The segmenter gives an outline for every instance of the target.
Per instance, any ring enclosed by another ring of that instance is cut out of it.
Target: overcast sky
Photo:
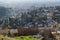
[[[25,2],[48,2],[46,1],[53,2],[60,1],[60,0],[0,0],[0,3],[9,3],[18,2],[22,2],[20,3]]]
[[[19,4],[19,5],[24,4],[25,6],[25,3],[30,4],[28,3],[32,4],[30,3],[35,4],[39,4],[37,3],[42,4],[42,3],[46,4],[50,4],[51,2],[52,5],[57,4],[59,4],[60,6],[60,0],[0,0],[0,5],[6,5],[13,6]],[[47,3],[47,2],[48,2],[49,3]],[[53,3],[54,4],[52,4],[52,3]]]

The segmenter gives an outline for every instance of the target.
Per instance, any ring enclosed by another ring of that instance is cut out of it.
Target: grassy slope
[[[18,39],[23,40],[39,40],[37,38],[33,38],[30,36],[20,36],[22,37],[17,37],[13,39],[16,40],[20,40]]]
[[[6,36],[4,37],[5,36],[0,36],[0,40],[2,38],[4,38],[4,40],[38,40],[38,38],[33,38],[30,36],[22,36],[18,37],[10,38]]]

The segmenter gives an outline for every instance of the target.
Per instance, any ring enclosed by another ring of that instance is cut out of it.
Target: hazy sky
[[[3,3],[1,2],[6,3],[18,2],[48,2],[46,1],[53,2],[60,1],[60,0],[0,0],[0,3]]]
[[[43,4],[42,3],[46,4],[51,3],[52,1],[53,4],[58,3],[60,4],[60,0],[0,0],[0,5],[5,5],[5,4],[10,6],[11,5],[16,5],[18,3],[19,4],[23,4],[28,3],[26,4],[32,3],[37,4],[37,3],[41,4],[39,3]],[[48,2],[49,3],[47,3],[47,2]]]

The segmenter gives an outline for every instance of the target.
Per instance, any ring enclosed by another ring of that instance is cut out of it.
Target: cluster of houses
[[[58,7],[41,7],[36,9],[32,9],[32,10],[29,9],[29,10],[26,11],[21,13],[20,15],[17,16],[12,16],[7,19],[7,20],[3,21],[3,23],[1,23],[1,25],[0,25],[1,27],[0,27],[0,34],[2,34],[2,31],[3,33],[7,33],[10,32],[12,34],[12,33],[17,33],[20,34],[21,33],[22,36],[24,32],[26,33],[24,35],[28,34],[28,35],[31,35],[31,34],[38,34],[38,33],[41,33],[45,28],[46,30],[51,29],[52,30],[53,29],[55,32],[60,33],[60,30],[58,29],[58,25],[59,25],[59,27],[60,27],[59,23],[60,23],[60,9],[58,9]],[[36,30],[34,30],[36,28]],[[51,32],[54,33],[54,32]],[[57,23],[56,22],[57,22]],[[3,28],[3,29],[2,29]],[[7,28],[7,29],[6,28]],[[30,34],[29,34],[30,33]]]

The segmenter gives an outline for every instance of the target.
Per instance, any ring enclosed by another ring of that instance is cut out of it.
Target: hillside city
[[[33,8],[29,9],[25,10],[27,11],[23,11],[19,13],[16,15],[12,15],[6,19],[2,20],[0,20],[0,26],[2,29],[7,27],[7,26],[14,29],[16,26],[16,28],[21,27],[44,27],[46,23],[47,24],[48,22],[48,26],[46,27],[53,27],[55,22],[58,22],[56,23],[60,24],[60,6],[55,6],[53,7],[45,7],[35,8],[31,9]],[[1,7],[0,11],[2,9],[3,10]],[[18,10],[18,12],[19,12],[19,11]]]
[[[0,7],[0,13],[2,14],[0,15],[1,17],[0,17],[0,34],[4,35],[5,36],[7,35],[8,37],[15,37],[15,36],[26,36],[26,35],[29,35],[30,36],[30,35],[34,35],[32,36],[33,38],[41,38],[42,37],[42,40],[48,40],[49,38],[50,40],[58,40],[56,39],[56,34],[58,34],[58,35],[60,34],[60,6],[49,6],[49,7],[45,6],[44,7],[33,7],[28,9],[16,9],[16,8],[15,9],[12,9],[12,8],[5,8],[5,7]],[[6,13],[5,15],[4,13]],[[51,33],[53,33],[51,34]],[[52,35],[52,34],[54,34]],[[31,38],[31,37],[30,37]],[[3,39],[2,39],[3,40]]]

